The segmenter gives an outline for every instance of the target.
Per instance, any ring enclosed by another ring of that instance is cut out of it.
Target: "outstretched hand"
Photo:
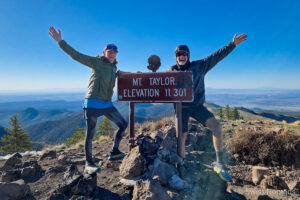
[[[62,39],[61,36],[61,32],[58,28],[58,33],[54,27],[50,27],[49,30],[49,35],[55,40],[59,43]]]
[[[233,41],[236,46],[243,42],[247,39],[248,36],[247,35],[243,33],[244,34],[242,34],[238,36],[237,35],[236,33],[234,36]]]

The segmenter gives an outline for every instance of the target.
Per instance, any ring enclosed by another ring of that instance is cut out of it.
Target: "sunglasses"
[[[189,54],[187,52],[181,51],[176,53],[176,57],[183,56],[187,56]]]

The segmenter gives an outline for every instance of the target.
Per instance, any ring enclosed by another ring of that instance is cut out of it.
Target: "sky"
[[[296,0],[263,1],[229,0],[218,1],[208,0],[168,0],[136,1],[116,0],[112,1],[70,0],[0,0],[0,92],[15,91],[69,91],[86,90],[90,73],[89,68],[73,60],[59,48],[58,44],[49,36],[48,30],[51,25],[61,30],[63,39],[80,52],[88,55],[95,56],[102,51],[105,44],[114,43],[119,47],[118,66],[120,70],[133,72],[140,71],[148,72],[146,67],[148,57],[153,54],[160,55],[162,65],[159,71],[166,71],[168,67],[175,64],[174,50],[178,44],[187,44],[191,52],[191,60],[198,60],[204,58],[230,42],[235,33],[244,33],[248,35],[248,40],[236,47],[234,51],[218,64],[206,75],[205,82],[207,88],[260,89],[272,88],[285,89],[300,89],[299,77],[300,73],[300,1]]]

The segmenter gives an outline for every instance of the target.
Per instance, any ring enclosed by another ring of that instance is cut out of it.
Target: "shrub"
[[[259,164],[263,164],[267,166],[286,165],[291,165],[295,163],[296,159],[296,155],[300,153],[300,136],[294,133],[284,133],[268,132],[258,131],[250,129],[251,130],[242,130],[234,134],[232,139],[228,143],[227,147],[228,151],[232,154],[238,154],[240,159],[248,164],[255,165]]]

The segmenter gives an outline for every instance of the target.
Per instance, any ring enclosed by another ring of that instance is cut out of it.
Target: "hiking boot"
[[[125,156],[126,154],[122,152],[121,152],[117,149],[115,149],[110,152],[109,160],[112,161],[122,160]]]
[[[216,164],[214,168],[214,170],[219,176],[223,181],[228,182],[232,182],[232,178],[228,171],[224,165],[220,165]]]
[[[91,175],[96,173],[100,171],[100,167],[99,167],[95,165],[86,165],[84,171],[84,173]]]

